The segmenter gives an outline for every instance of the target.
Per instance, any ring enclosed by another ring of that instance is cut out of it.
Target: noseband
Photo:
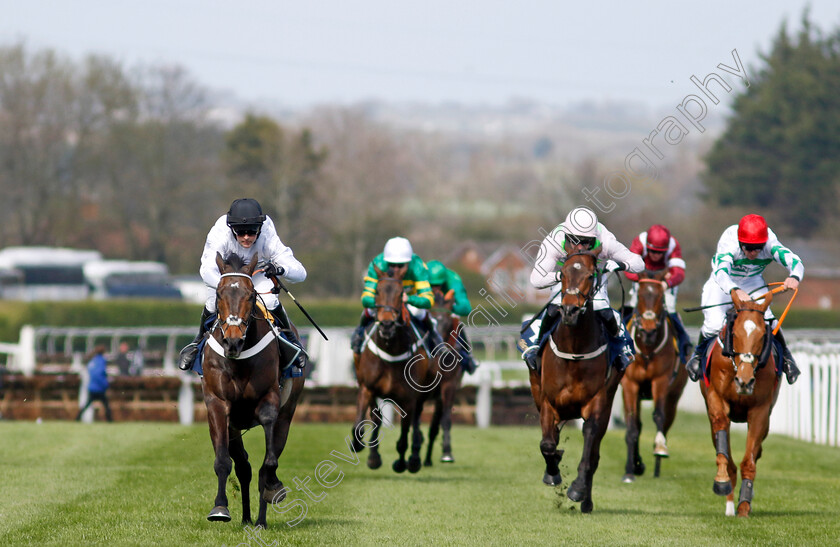
[[[758,370],[765,365],[769,357],[772,345],[772,335],[770,327],[766,324],[762,313],[758,310],[746,308],[728,312],[733,314],[732,319],[718,336],[718,341],[723,348],[723,355],[729,358],[735,372],[737,373],[738,367],[735,361],[736,356],[743,363],[752,364],[754,370]],[[756,356],[753,352],[735,352],[732,347],[734,344],[734,330],[735,318],[737,314],[746,311],[753,311],[761,314],[761,324],[765,324],[765,332],[760,355]],[[722,334],[725,338],[721,338]]]

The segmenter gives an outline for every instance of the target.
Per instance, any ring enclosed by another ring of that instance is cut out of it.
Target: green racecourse
[[[281,515],[269,508],[268,529],[259,533],[264,545],[734,545],[836,545],[840,532],[840,451],[770,434],[758,465],[752,518],[724,517],[724,499],[713,494],[714,453],[706,417],[681,413],[668,440],[672,456],[663,462],[662,478],[652,478],[652,424],[647,410],[641,439],[648,472],[633,484],[621,484],[625,453],[623,430],[609,431],[602,446],[601,465],[595,476],[593,513],[585,516],[563,494],[565,490],[542,485],[543,461],[538,451],[540,433],[537,427],[495,427],[483,430],[457,424],[453,430],[455,464],[422,469],[418,474],[396,474],[391,470],[397,429],[386,430],[382,451],[385,463],[377,472],[365,468],[366,450],[357,466],[330,455],[333,450],[347,455],[348,424],[293,424],[278,476],[293,489],[293,478],[310,476],[311,494],[324,496],[317,504],[295,488],[286,500],[305,500],[309,511],[296,527],[286,526],[298,510]],[[84,425],[71,422],[0,422],[0,545],[172,545],[261,545],[241,524],[241,499],[234,483],[228,485],[232,523],[210,523],[205,518],[213,504],[216,480],[212,467],[213,457],[206,425],[185,427],[173,424],[129,423]],[[561,467],[565,484],[573,478],[582,445],[580,431],[566,428],[561,434],[567,453]],[[263,433],[256,428],[245,435],[252,464],[262,462]],[[315,467],[329,458],[339,467],[323,479],[340,483],[327,491],[315,482]],[[745,433],[732,433],[736,461],[743,456]]]

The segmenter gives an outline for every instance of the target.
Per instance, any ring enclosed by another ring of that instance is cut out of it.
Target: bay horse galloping
[[[593,508],[591,493],[594,474],[598,466],[600,457],[600,444],[609,424],[612,403],[623,373],[610,366],[607,351],[607,344],[600,321],[594,311],[592,299],[600,279],[596,265],[598,248],[590,252],[575,253],[568,256],[561,269],[561,290],[560,321],[551,333],[547,348],[542,353],[540,371],[530,373],[531,391],[540,414],[542,437],[540,448],[546,463],[543,482],[548,485],[561,484],[559,465],[564,451],[557,449],[560,429],[558,423],[583,417],[583,449],[577,477],[567,490],[567,495],[572,501],[581,502],[580,512],[589,513]]]
[[[770,415],[780,389],[772,347],[773,333],[763,316],[772,299],[772,293],[767,293],[762,304],[752,301],[742,302],[734,298],[734,319],[726,325],[713,346],[704,377],[700,383],[701,391],[705,399],[711,430],[713,443],[716,449],[717,472],[714,481],[714,493],[726,496],[726,516],[735,516],[734,493],[738,473],[730,451],[730,422],[746,422],[748,426],[746,449],[741,465],[741,484],[737,514],[743,517],[749,516],[753,494],[753,483],[756,472],[756,463],[762,453],[762,443],[769,431]]]
[[[259,312],[256,302],[257,297],[252,278],[258,259],[256,254],[246,266],[240,256],[233,254],[224,259],[217,253],[216,262],[222,275],[216,290],[218,319],[212,328],[204,351],[202,384],[212,442],[215,452],[214,468],[218,478],[218,488],[214,508],[208,516],[211,521],[231,521],[225,489],[231,470],[231,457],[241,489],[244,523],[251,523],[249,489],[252,473],[242,439],[242,431],[261,424],[265,435],[265,457],[259,472],[259,512],[256,525],[266,527],[267,504],[281,502],[287,493],[276,474],[279,458],[285,446],[298,398],[303,389],[305,376],[281,380],[281,343],[288,343],[276,337],[277,333],[264,315]]]
[[[628,326],[637,350],[636,358],[627,368],[621,381],[626,425],[627,458],[623,483],[634,482],[635,476],[644,474],[645,467],[639,452],[639,440],[641,429],[640,409],[642,400],[653,400],[653,418],[656,428],[654,444],[655,467],[654,476],[659,478],[661,459],[669,456],[666,440],[667,434],[676,417],[677,405],[687,382],[688,374],[684,366],[680,363],[678,351],[674,343],[677,339],[666,310],[664,280],[667,270],[653,272],[646,270],[639,275],[638,301]]]
[[[439,360],[440,382],[433,393],[434,411],[430,424],[428,445],[424,465],[432,466],[432,454],[434,443],[441,427],[443,431],[441,463],[454,463],[451,444],[452,409],[454,405],[456,392],[460,389],[464,371],[456,350],[458,343],[457,339],[459,332],[463,325],[452,312],[454,302],[452,298],[447,299],[440,287],[433,285],[433,292],[435,301],[434,307],[430,312],[436,321],[437,328],[442,340],[448,344],[450,355]]]
[[[401,431],[396,446],[399,458],[392,463],[392,469],[399,474],[407,469],[414,474],[421,469],[420,453],[423,437],[419,427],[419,420],[423,402],[431,395],[437,366],[415,334],[408,311],[403,300],[403,278],[406,269],[389,268],[385,273],[374,265],[378,278],[375,298],[376,320],[366,337],[360,354],[354,354],[354,366],[359,387],[356,417],[353,428],[354,449],[358,451],[364,448],[362,437],[365,423],[373,423],[369,445],[370,453],[367,462],[369,468],[376,469],[382,465],[378,447],[382,417],[377,408],[376,397],[393,401],[397,405],[401,415]],[[406,461],[405,454],[408,448],[408,434],[413,426],[413,431],[410,457]],[[370,409],[370,422],[364,419]]]

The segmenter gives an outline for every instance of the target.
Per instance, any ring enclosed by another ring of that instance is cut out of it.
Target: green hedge
[[[181,302],[146,300],[110,300],[104,301],[52,302],[34,302],[0,301],[0,341],[17,342],[21,325],[74,327],[79,326],[103,327],[136,326],[197,326],[201,311],[200,305]],[[300,302],[321,327],[355,326],[358,322],[362,304],[356,299],[325,299]],[[802,310],[792,309],[784,323],[785,328],[836,328],[840,323],[840,310]],[[513,309],[507,309],[508,315],[503,318],[493,310],[491,305],[483,300],[473,301],[474,306],[481,305],[498,321],[505,324],[519,324],[524,314],[530,315],[539,310],[540,306],[520,305]],[[308,326],[309,322],[290,298],[280,297],[294,323],[299,326]],[[688,326],[699,326],[702,322],[702,312],[680,313]],[[689,307],[697,304],[680,302],[678,307]]]

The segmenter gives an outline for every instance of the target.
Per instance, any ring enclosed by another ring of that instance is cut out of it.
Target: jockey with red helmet
[[[654,224],[646,231],[639,234],[631,243],[630,250],[643,258],[646,270],[653,271],[668,270],[664,280],[668,287],[665,293],[665,306],[671,320],[677,332],[680,357],[680,362],[685,363],[691,348],[690,338],[683,325],[676,308],[676,298],[678,290],[678,285],[685,279],[685,263],[681,255],[681,249],[678,241],[674,238],[666,227],[660,224]],[[630,280],[635,282],[631,288],[629,301],[622,311],[625,322],[629,320],[636,305],[639,275],[631,272],[625,272],[625,276]]]
[[[714,340],[725,323],[727,310],[732,307],[732,295],[743,301],[752,300],[751,295],[760,295],[768,290],[762,275],[768,264],[774,261],[786,268],[790,274],[783,283],[786,289],[796,289],[804,274],[804,266],[800,258],[789,249],[781,244],[762,216],[755,214],[748,214],[741,219],[738,225],[732,225],[724,231],[718,243],[716,253],[711,261],[712,273],[703,288],[701,302],[704,307],[704,320],[695,352],[687,366],[690,378],[696,382],[702,374],[701,359],[710,342]],[[796,381],[799,371],[786,344],[780,329],[775,336],[783,348],[783,369],[790,384]],[[774,328],[777,323],[769,306],[764,317]]]

